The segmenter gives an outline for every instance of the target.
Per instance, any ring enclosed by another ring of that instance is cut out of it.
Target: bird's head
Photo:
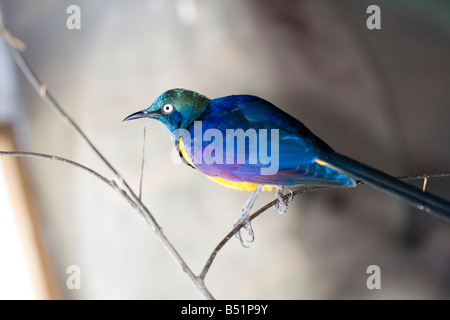
[[[172,132],[178,129],[182,129],[186,128],[202,114],[207,104],[210,100],[206,97],[193,91],[182,89],[171,89],[159,96],[151,106],[146,109],[137,112],[130,115],[123,120],[124,121],[142,118],[150,118],[155,119],[161,122]]]

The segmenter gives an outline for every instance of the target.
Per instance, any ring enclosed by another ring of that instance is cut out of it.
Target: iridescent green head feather
[[[186,128],[191,124],[202,114],[205,109],[207,104],[210,100],[206,97],[196,92],[184,89],[172,89],[161,94],[149,108],[142,110],[131,115],[124,119],[124,121],[146,117],[155,119],[165,124],[168,129],[173,132],[177,129]]]

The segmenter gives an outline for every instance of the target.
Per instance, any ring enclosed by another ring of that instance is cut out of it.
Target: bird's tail
[[[318,159],[317,162],[354,177],[372,186],[399,198],[422,210],[430,213],[445,220],[450,221],[450,202],[444,200],[440,198],[401,181],[380,171],[338,153],[334,152],[328,152]]]

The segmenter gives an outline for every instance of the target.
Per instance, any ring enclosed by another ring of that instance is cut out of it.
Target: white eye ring
[[[169,114],[173,112],[174,110],[174,108],[172,104],[165,104],[161,109],[162,113],[165,114]]]

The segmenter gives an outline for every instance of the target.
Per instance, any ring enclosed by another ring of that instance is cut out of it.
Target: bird
[[[123,121],[145,118],[155,119],[164,124],[171,133],[177,149],[183,162],[221,185],[240,191],[253,191],[252,196],[243,208],[241,217],[236,223],[246,222],[244,226],[253,241],[254,236],[249,217],[250,210],[259,192],[276,189],[277,204],[274,209],[284,214],[293,195],[287,198],[283,196],[283,188],[320,186],[354,188],[359,180],[440,218],[450,222],[450,202],[415,187],[385,173],[335,151],[325,142],[309,130],[303,123],[266,100],[253,95],[233,95],[212,99],[189,89],[176,88],[164,92],[147,108],[129,115]],[[243,245],[239,231],[236,235]]]

